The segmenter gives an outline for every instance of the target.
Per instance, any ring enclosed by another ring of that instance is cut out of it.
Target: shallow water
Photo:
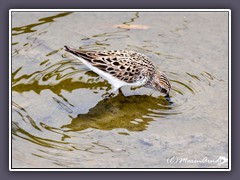
[[[172,158],[187,158],[191,160],[201,160],[205,158],[216,161],[220,156],[228,158],[228,14],[224,12],[77,12],[70,13],[60,12],[13,12],[12,17],[12,168],[19,168],[226,168],[229,164],[205,163],[175,163],[168,161]],[[110,85],[103,79],[88,69],[80,62],[65,52],[63,48],[64,44],[84,50],[102,50],[121,49],[137,51],[150,57],[157,67],[168,75],[172,84],[171,99],[175,104],[170,105],[159,93],[149,89],[123,87],[123,94],[119,94],[107,100],[103,99],[104,94],[110,91]]]

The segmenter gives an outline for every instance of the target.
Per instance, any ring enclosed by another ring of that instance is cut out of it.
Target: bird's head
[[[169,80],[166,75],[158,70],[157,70],[152,80],[152,88],[160,92],[165,96],[169,97],[169,94],[171,87]]]

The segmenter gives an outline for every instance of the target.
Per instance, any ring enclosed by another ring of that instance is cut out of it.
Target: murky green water
[[[171,157],[187,158],[193,160],[200,160],[206,157],[210,160],[215,160],[222,156],[228,158],[228,14],[224,12],[102,12],[13,12],[12,17],[12,164],[13,168],[149,168],[217,168],[227,167],[227,163],[220,165],[213,163],[171,163],[167,160]],[[175,106],[169,105],[159,93],[145,88],[123,88],[123,93],[108,100],[104,100],[103,95],[110,90],[110,85],[105,81],[63,50],[64,44],[86,50],[123,49],[137,51],[150,57],[159,68],[169,76],[173,88],[170,94]]]

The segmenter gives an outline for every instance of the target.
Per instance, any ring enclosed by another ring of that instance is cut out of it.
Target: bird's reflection
[[[75,118],[72,119],[71,123],[66,125],[62,126],[62,128],[66,128],[70,131],[80,131],[84,130],[88,128],[93,128],[103,130],[111,130],[117,128],[123,128],[129,131],[142,131],[146,129],[149,123],[154,119],[150,116],[151,110],[162,109],[162,110],[171,109],[168,105],[169,105],[167,101],[162,97],[154,97],[146,95],[139,95],[127,96],[127,97],[122,94],[118,94],[118,95],[109,99],[104,99],[99,102],[96,106],[90,109],[88,113],[84,114],[80,114]]]

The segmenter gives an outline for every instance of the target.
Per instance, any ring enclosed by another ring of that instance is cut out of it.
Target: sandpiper
[[[136,52],[123,50],[98,51],[84,51],[75,49],[68,46],[64,46],[66,51],[70,53],[70,54],[78,59],[89,68],[96,73],[108,81],[112,86],[111,94],[119,89],[124,86],[142,86],[156,90],[160,92],[165,96],[168,101],[170,101],[169,94],[171,87],[170,83],[167,77],[164,73],[157,69],[148,57],[142,54]]]

